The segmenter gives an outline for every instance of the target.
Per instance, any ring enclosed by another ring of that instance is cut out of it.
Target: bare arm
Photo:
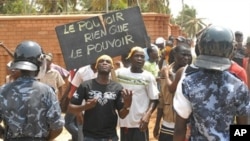
[[[14,53],[1,42],[0,41],[0,46],[4,48],[2,49],[5,49],[9,55],[13,58],[14,58]]]
[[[72,84],[68,83],[66,88],[60,100],[60,106],[63,113],[64,111],[64,114],[67,110],[69,104],[69,100],[68,96],[70,89],[71,85]]]
[[[125,107],[121,109],[121,111],[120,109],[118,113],[120,118],[122,119],[126,117],[129,112],[129,110]]]
[[[155,136],[156,140],[159,134],[160,124],[163,114],[163,109],[158,107],[157,110],[157,114],[156,121],[153,132],[154,138]]]
[[[64,128],[62,128],[55,130],[51,130],[49,134],[48,139],[49,141],[53,141],[53,139],[54,139],[61,134],[61,133],[63,129]]]
[[[71,86],[68,94],[68,98],[71,98],[76,90],[77,88],[77,87],[71,84]]]
[[[249,57],[246,69],[247,79],[247,83],[248,81],[247,85],[250,90],[250,57]]]
[[[62,97],[61,101],[64,97],[68,97],[70,89],[71,89],[71,84],[69,82],[62,96]]]
[[[248,120],[247,116],[236,116],[236,124],[243,125],[248,124]]]
[[[165,61],[165,55],[164,57],[160,57],[158,64],[159,69],[161,69],[163,65],[164,59]]]
[[[62,90],[63,92],[62,87],[63,86],[59,87],[58,88],[58,97],[60,98],[59,101],[60,101],[63,95]]]
[[[150,104],[148,109],[142,118],[140,122],[140,124],[139,129],[142,131],[146,131],[144,130],[148,129],[148,125],[150,118],[152,114],[156,108],[158,104],[158,99],[156,100],[152,100],[151,99]]]
[[[172,93],[174,93],[175,92],[179,81],[182,75],[184,68],[185,67],[182,67],[178,69],[176,73],[175,79],[173,81],[169,78],[169,74],[168,70],[170,69],[166,68],[165,69],[166,83],[168,90]]]
[[[159,95],[159,102],[157,108],[158,106],[157,111],[156,122],[153,130],[153,134],[154,138],[158,139],[160,128],[161,119],[163,118],[163,111],[164,103],[164,99],[163,95],[165,94],[164,87],[165,89],[165,79],[163,79],[160,84],[162,88],[161,87],[161,91]]]
[[[122,92],[122,97],[124,101],[124,104],[122,109],[118,111],[119,117],[123,119],[124,118],[126,117],[129,112],[129,109],[127,108],[130,108],[132,101],[132,91],[125,89],[123,89]]]
[[[188,120],[184,119],[177,114],[176,115],[176,119],[174,131],[173,141],[184,141],[185,139],[186,133],[187,121]]]
[[[149,118],[150,118],[152,114],[155,110],[157,107],[159,100],[158,102],[158,98],[157,100],[152,100],[150,101],[150,105],[146,113],[146,115],[149,115],[145,117],[149,117],[148,120],[149,122]]]
[[[3,139],[5,134],[5,129],[1,124],[0,126],[0,138]],[[0,121],[0,123],[1,123],[1,122]]]
[[[88,99],[84,105],[77,105],[70,103],[68,107],[68,111],[76,115],[83,111],[85,111],[91,109],[95,107],[97,103],[97,99]]]

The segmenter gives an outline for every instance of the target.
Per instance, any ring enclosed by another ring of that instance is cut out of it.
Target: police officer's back
[[[31,41],[22,41],[17,47],[15,51],[14,58],[11,68],[20,70],[21,76],[15,81],[1,86],[0,91],[0,121],[3,121],[5,126],[4,140],[9,141],[43,141],[52,139],[56,137],[61,133],[63,126],[64,122],[61,116],[61,112],[58,101],[54,92],[52,88],[49,86],[36,80],[35,78],[39,71],[40,67],[43,62],[43,56],[42,49],[38,43]]]

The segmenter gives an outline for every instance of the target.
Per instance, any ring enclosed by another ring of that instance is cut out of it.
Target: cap
[[[156,44],[151,43],[150,46],[153,48],[158,50],[158,46],[154,45]]]
[[[175,39],[181,42],[184,42],[186,40],[185,37],[181,36],[179,36]]]
[[[156,44],[151,43],[150,46],[151,44],[151,49],[153,50],[157,50],[155,51],[159,52],[159,50],[158,46],[154,45]],[[147,48],[147,50],[148,50],[148,49]]]
[[[111,57],[107,55],[103,55],[99,57],[96,61],[95,68],[97,68],[98,62],[101,60],[109,60],[110,61],[113,68],[114,68],[113,61]]]
[[[128,59],[133,55],[135,51],[144,52],[144,49],[138,46],[136,46],[132,48],[129,53],[126,59]]]
[[[195,66],[206,69],[215,70],[223,71],[228,69],[231,65],[231,62],[229,58],[214,56],[204,55],[200,55],[195,59],[194,64]]]
[[[162,37],[158,37],[155,42],[155,44],[164,44],[166,40]]]

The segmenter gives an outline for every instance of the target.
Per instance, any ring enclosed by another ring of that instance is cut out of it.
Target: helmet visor
[[[25,61],[19,61],[17,62],[13,62],[11,66],[11,69],[13,69],[26,70],[31,71],[37,71],[38,69],[38,68],[35,64]]]
[[[194,65],[201,68],[213,70],[217,70],[222,71],[226,70],[231,66],[231,62],[229,58],[220,57],[216,56],[200,55],[199,55],[194,62]]]

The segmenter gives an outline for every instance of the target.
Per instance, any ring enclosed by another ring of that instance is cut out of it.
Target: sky
[[[250,36],[250,0],[184,0],[184,3],[196,9],[198,19],[199,18],[206,18],[205,23],[210,24],[224,26],[230,28],[233,32],[238,31],[244,32],[243,33],[244,37],[244,41],[246,40],[247,36]],[[169,0],[170,2],[170,8],[172,13],[175,18],[181,10],[182,9],[182,5],[181,0]]]

